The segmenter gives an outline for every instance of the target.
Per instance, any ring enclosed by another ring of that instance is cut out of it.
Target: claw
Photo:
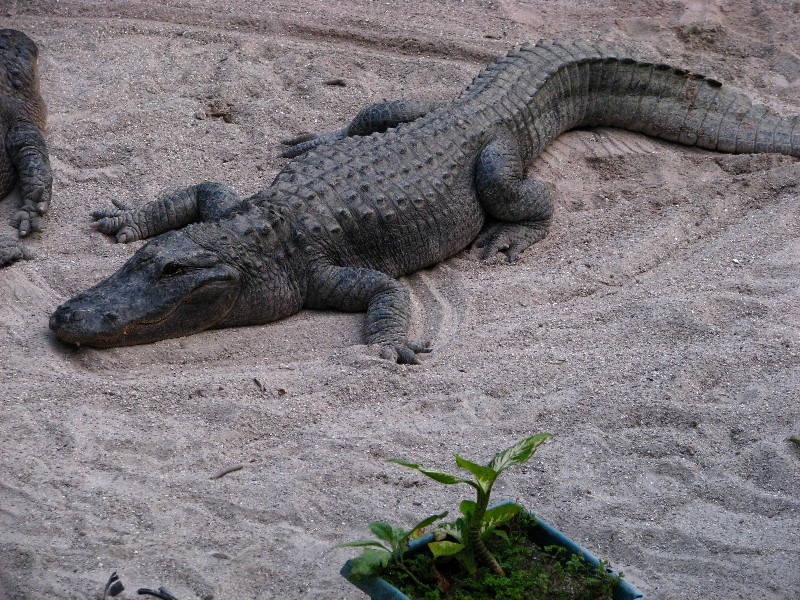
[[[428,342],[418,341],[408,341],[394,344],[390,343],[380,345],[380,354],[381,358],[400,364],[421,364],[416,353],[428,353],[432,350]]]
[[[124,236],[121,232],[132,228],[127,226],[130,214],[134,207],[123,200],[113,199],[111,201],[115,208],[111,209],[101,209],[95,210],[90,213],[94,222],[90,225],[95,229],[100,232],[107,235],[117,234],[117,241],[127,242],[128,241],[135,241],[139,237],[132,236],[128,231]]]
[[[294,158],[318,146],[322,141],[318,138],[314,138],[295,145],[289,146],[280,153],[283,158]]]
[[[407,346],[416,353],[430,353],[432,350],[429,340],[412,340],[407,343]]]
[[[483,249],[480,255],[482,260],[490,259],[499,253],[505,253],[508,262],[513,263],[525,249],[542,239],[546,234],[549,221],[532,221],[511,223],[499,222],[493,223],[486,226],[474,243],[475,248]]]
[[[123,200],[113,198],[111,201],[114,206],[121,211],[128,211],[134,209],[133,205]]]
[[[125,211],[116,209],[99,209],[91,212],[91,217],[95,220],[99,220],[121,216],[125,214]]]
[[[401,347],[396,350],[398,350],[398,355],[397,362],[400,364],[420,364],[419,360],[415,353],[410,348]]]
[[[140,239],[141,237],[140,233],[137,228],[132,226],[128,226],[120,230],[116,235],[116,239],[118,243],[128,243],[136,241]]]
[[[11,222],[18,230],[20,237],[24,237],[32,231],[31,224],[31,217],[28,211],[23,209],[15,213],[12,218]]]
[[[42,219],[37,213],[30,218],[30,228],[31,232],[38,232],[42,230]]]
[[[92,212],[92,218],[96,220],[90,225],[96,230],[107,235],[115,235],[116,241],[120,243],[130,243],[142,239],[141,232],[137,226],[130,223],[127,212],[115,210],[102,210]]]
[[[506,252],[507,256],[508,263],[514,263],[522,252],[526,249],[527,246],[521,243],[515,243],[511,244]]]
[[[302,134],[295,138],[281,141],[287,148],[282,151],[281,156],[285,158],[293,158],[305,153],[314,148],[322,144],[333,140],[342,139],[347,137],[347,128],[343,128],[332,132],[324,133],[310,133]]]
[[[281,145],[293,146],[309,141],[318,137],[318,134],[311,132],[307,132],[297,136],[293,138],[285,139],[280,141]]]
[[[99,214],[97,220],[90,225],[99,232],[110,235],[110,234],[115,233],[124,225],[124,218],[121,216],[113,216],[99,217]]]

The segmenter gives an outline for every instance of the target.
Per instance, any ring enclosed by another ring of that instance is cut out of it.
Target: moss
[[[576,555],[570,555],[560,547],[554,546],[542,548],[529,541],[531,531],[536,525],[535,517],[522,512],[486,543],[507,574],[506,578],[498,576],[488,569],[480,567],[474,577],[465,572],[456,557],[434,561],[429,553],[422,552],[404,561],[406,567],[423,585],[422,590],[400,566],[391,564],[381,576],[413,600],[528,600],[537,599],[558,600],[565,599],[586,600],[611,599],[613,587],[620,579],[585,563]]]

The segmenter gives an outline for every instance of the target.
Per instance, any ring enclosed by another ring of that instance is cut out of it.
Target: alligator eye
[[[163,277],[168,277],[183,274],[189,268],[177,262],[169,262],[162,268],[161,275]]]

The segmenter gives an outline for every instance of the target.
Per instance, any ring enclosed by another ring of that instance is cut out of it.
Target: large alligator
[[[299,156],[287,164],[268,188],[243,201],[223,184],[201,183],[137,209],[123,206],[94,213],[97,228],[125,243],[155,236],[113,275],[57,308],[49,325],[62,341],[99,347],[131,345],[195,333],[210,328],[260,324],[281,319],[304,308],[367,312],[367,343],[379,346],[381,357],[413,364],[428,345],[408,339],[409,291],[395,278],[441,262],[475,242],[487,257],[503,251],[510,260],[545,235],[553,208],[548,186],[525,176],[525,167],[559,134],[574,127],[614,126],[701,148],[730,152],[770,152],[800,156],[800,116],[785,117],[712,79],[668,66],[624,58],[613,48],[581,42],[523,45],[487,67],[453,103],[391,102],[363,109],[349,127],[330,134],[299,137],[285,154]]]
[[[38,47],[25,33],[11,29],[0,29],[0,138],[4,146],[0,151],[0,199],[4,198],[18,186],[23,203],[12,219],[12,223],[17,229],[20,238],[41,229],[41,218],[50,206],[52,180],[47,147],[43,136],[47,115],[46,106],[39,91],[38,60]],[[0,236],[0,267],[4,266],[26,257],[27,253],[17,240]]]

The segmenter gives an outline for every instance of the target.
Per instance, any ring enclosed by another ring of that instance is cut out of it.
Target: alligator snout
[[[60,305],[50,317],[49,326],[58,338],[65,342],[79,344],[92,342],[110,333],[110,330],[120,318],[117,312],[110,310],[104,311],[82,306],[75,306],[74,300]]]
[[[88,315],[90,315],[93,311],[78,309],[71,309],[62,305],[51,318],[51,328],[53,323],[75,323],[84,321]]]

